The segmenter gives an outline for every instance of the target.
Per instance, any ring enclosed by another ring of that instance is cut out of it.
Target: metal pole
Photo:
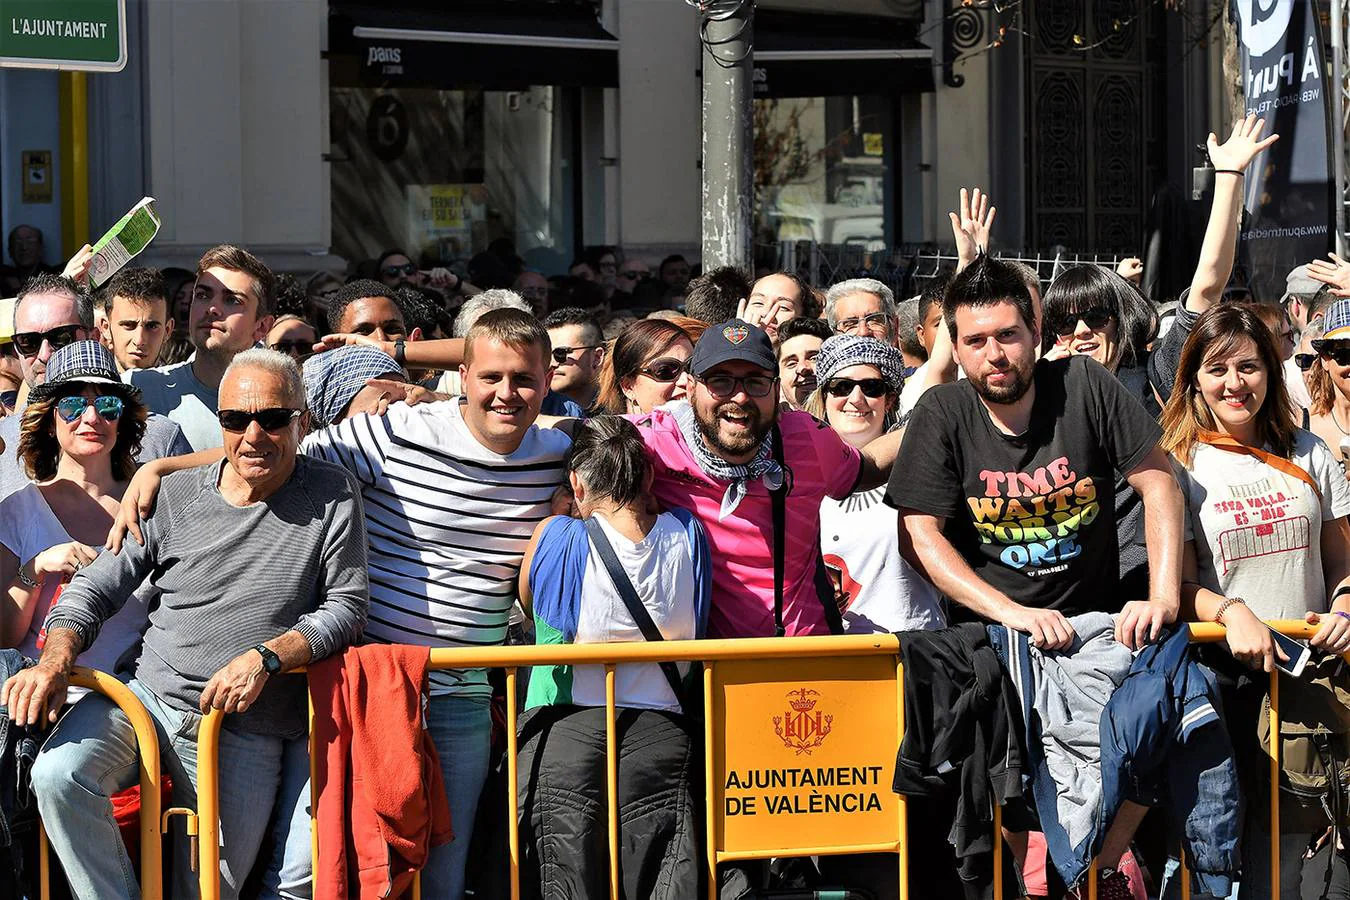
[[[1335,225],[1335,236],[1334,247],[1339,256],[1346,254],[1346,174],[1345,135],[1347,91],[1344,76],[1345,29],[1344,16],[1344,0],[1332,0],[1330,12],[1332,55],[1332,83],[1335,87],[1335,102],[1332,107],[1332,125]]]
[[[749,270],[752,264],[752,219],[754,195],[752,152],[752,101],[753,79],[752,40],[753,0],[725,0],[700,4],[702,51],[702,260],[703,271],[730,264]]]

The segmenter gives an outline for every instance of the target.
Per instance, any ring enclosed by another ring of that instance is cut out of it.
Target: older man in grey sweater
[[[46,645],[38,665],[8,680],[0,696],[14,721],[27,725],[56,717],[72,662],[129,595],[147,578],[161,591],[130,686],[156,721],[165,769],[174,780],[174,805],[195,806],[197,731],[202,715],[213,707],[227,711],[219,756],[222,896],[235,897],[253,865],[280,793],[276,855],[265,879],[264,896],[307,896],[307,873],[294,870],[308,856],[309,838],[291,822],[306,823],[305,682],[282,673],[339,651],[362,635],[368,608],[366,537],[358,485],[343,469],[296,453],[306,422],[299,370],[288,357],[264,349],[239,354],[222,380],[220,412],[226,459],[214,465],[181,471],[164,479],[157,506],[141,526],[145,544],[132,543],[77,572],[48,617]],[[135,740],[127,719],[104,697],[90,694],[63,718],[34,767],[33,781],[44,821],[77,897],[138,897],[130,862],[113,821],[109,796],[137,780]],[[175,846],[175,897],[196,896],[185,847]]]

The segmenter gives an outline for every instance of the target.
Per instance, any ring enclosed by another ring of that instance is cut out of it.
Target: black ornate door
[[[1033,246],[1043,250],[1059,244],[1076,251],[1139,253],[1141,249],[1147,204],[1152,187],[1161,109],[1151,99],[1161,47],[1156,33],[1158,4],[1145,0],[1040,0],[1026,4],[1030,36],[1028,57],[1029,229]]]

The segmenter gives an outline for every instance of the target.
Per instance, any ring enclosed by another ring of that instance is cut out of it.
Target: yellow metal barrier
[[[605,666],[607,728],[606,755],[610,897],[619,898],[615,666],[629,663],[702,662],[704,671],[707,874],[714,892],[718,863],[771,857],[896,852],[901,900],[909,900],[905,801],[887,788],[880,772],[890,772],[904,729],[903,673],[895,634],[588,645],[558,645],[431,649],[430,668],[504,668],[506,673],[510,884],[512,899],[520,896],[517,746],[517,669],[539,665],[596,665]],[[216,758],[223,715],[215,710],[204,719],[199,735],[200,879],[202,900],[219,897],[219,837]],[[793,793],[787,770],[764,762],[786,756],[809,759],[821,772],[848,770],[845,778],[861,790],[813,805],[808,797],[804,817],[801,792]],[[1278,742],[1271,741],[1272,884],[1278,896]],[[1306,640],[1317,627],[1293,620],[1268,623],[1285,635]],[[1225,631],[1219,624],[1190,624],[1193,641],[1221,641]],[[995,897],[1003,898],[1002,839],[994,841]],[[750,784],[770,784],[784,793],[769,795],[745,788],[736,763],[749,765]],[[1278,734],[1278,685],[1271,675],[1271,734]],[[1095,863],[1088,878],[1088,898],[1098,896]],[[1189,881],[1183,860],[1182,897],[1189,898]],[[994,830],[1001,836],[1001,809],[994,807]],[[745,824],[766,812],[764,820]],[[312,844],[318,866],[317,839]]]
[[[141,893],[144,900],[158,900],[163,896],[162,875],[160,768],[159,744],[154,722],[137,697],[118,679],[105,673],[77,666],[72,671],[69,681],[71,686],[90,689],[104,695],[118,706],[127,717],[134,730],[139,751],[141,802],[140,819]],[[44,830],[40,831],[40,896],[45,900],[50,896],[49,848]]]

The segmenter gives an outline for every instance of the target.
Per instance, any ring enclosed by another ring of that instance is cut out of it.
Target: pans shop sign
[[[125,0],[0,0],[0,67],[38,68],[77,71],[115,72],[125,68],[127,57]]]

